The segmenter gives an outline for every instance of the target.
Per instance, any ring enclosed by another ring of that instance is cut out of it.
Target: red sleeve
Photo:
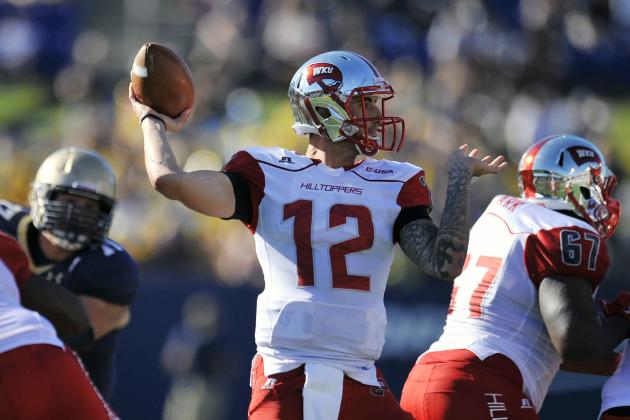
[[[543,278],[555,275],[563,275],[579,277],[590,281],[594,288],[602,281],[610,263],[606,245],[603,239],[594,231],[579,227],[573,226],[540,231],[534,235],[530,235],[526,241],[524,254],[525,266],[532,281],[538,287]]]
[[[224,172],[238,173],[245,179],[249,186],[250,191],[252,214],[251,223],[246,225],[253,233],[256,229],[258,217],[258,213],[259,205],[264,195],[265,181],[263,172],[258,161],[250,154],[244,151],[239,151],[229,160],[222,170]]]
[[[19,288],[23,287],[22,286],[31,275],[30,265],[28,258],[17,242],[12,238],[6,235],[0,234],[0,258],[13,274]]]
[[[431,201],[431,193],[426,183],[424,170],[421,170],[408,180],[404,184],[399,193],[397,199],[397,204],[403,209],[418,206],[425,206],[430,208],[432,206]]]

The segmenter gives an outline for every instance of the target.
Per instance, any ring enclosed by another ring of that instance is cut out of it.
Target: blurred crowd
[[[630,134],[630,83],[626,82],[630,63],[630,2],[623,0],[336,0],[123,0],[116,2],[11,0],[0,3],[0,179],[2,197],[26,204],[31,180],[40,161],[59,145],[76,145],[98,149],[111,163],[118,177],[118,203],[112,233],[139,261],[157,260],[201,267],[227,283],[262,282],[249,232],[236,221],[227,223],[204,218],[158,196],[149,185],[144,171],[141,132],[127,102],[128,73],[135,54],[144,41],[160,42],[176,50],[188,63],[195,77],[196,101],[193,117],[183,132],[173,136],[176,153],[186,169],[219,168],[240,148],[256,145],[276,145],[303,152],[307,142],[293,135],[286,91],[292,74],[305,59],[328,49],[354,50],[372,60],[397,91],[392,110],[406,119],[407,137],[402,151],[392,158],[418,164],[426,170],[436,206],[431,216],[439,223],[446,184],[445,162],[451,150],[465,142],[490,154],[506,153],[512,167],[501,176],[474,184],[472,222],[495,193],[517,194],[516,169],[520,155],[536,139],[559,132],[579,134],[595,142],[603,150],[621,181],[617,194],[626,205],[625,217],[630,216],[630,151],[625,140]],[[398,257],[390,280],[402,287],[413,287],[419,273]],[[625,252],[630,238],[630,223],[623,220],[612,246],[613,254]],[[622,272],[613,268],[612,277]]]

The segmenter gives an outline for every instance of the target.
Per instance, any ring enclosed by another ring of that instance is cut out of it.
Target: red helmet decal
[[[549,137],[536,143],[528,149],[527,154],[523,157],[522,166],[520,169],[520,174],[522,181],[524,194],[525,198],[534,198],[536,193],[536,189],[534,185],[534,181],[533,170],[534,162],[539,152],[542,148],[552,137]]]
[[[593,162],[601,165],[601,161],[598,155],[593,149],[582,146],[574,146],[567,148],[567,150],[578,165],[581,165],[588,162]]]
[[[343,83],[343,77],[341,72],[335,65],[327,63],[312,63],[306,69],[306,80],[309,85],[316,83],[319,85],[326,94],[333,92]]]

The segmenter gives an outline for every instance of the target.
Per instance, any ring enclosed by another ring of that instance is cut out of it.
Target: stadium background
[[[255,298],[262,284],[249,233],[237,222],[223,222],[201,217],[159,196],[150,187],[144,171],[140,131],[126,99],[128,73],[135,53],[146,40],[167,44],[185,58],[194,73],[197,98],[194,115],[182,135],[172,135],[175,152],[187,168],[219,168],[235,151],[250,145],[279,145],[302,152],[307,142],[293,136],[286,91],[290,76],[306,58],[329,49],[352,49],[372,59],[398,92],[394,111],[407,119],[407,144],[396,158],[424,166],[435,198],[434,220],[439,221],[446,185],[446,161],[449,151],[464,141],[491,153],[505,153],[513,165],[500,176],[481,179],[472,187],[472,218],[473,222],[490,198],[498,192],[516,193],[515,170],[520,155],[537,137],[567,131],[592,139],[602,149],[621,181],[617,194],[630,212],[630,144],[626,138],[630,133],[630,2],[623,0],[355,0],[159,0],[62,1],[0,0],[0,197],[26,204],[30,181],[43,157],[64,144],[96,148],[110,160],[118,178],[118,204],[111,234],[141,263],[143,279],[129,326],[120,338],[117,386],[112,403],[123,419],[243,419],[249,395],[248,368],[254,349],[253,339]],[[386,298],[389,322],[381,365],[397,395],[414,360],[440,333],[450,292],[449,285],[425,276],[399,255],[395,261]],[[542,411],[542,419],[594,419],[598,409],[601,377],[559,374]],[[628,285],[625,256],[629,254],[630,226],[623,218],[617,234],[609,241],[614,263],[600,294],[609,296]]]

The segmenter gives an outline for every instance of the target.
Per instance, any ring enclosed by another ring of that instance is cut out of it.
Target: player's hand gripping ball
[[[133,92],[138,101],[160,113],[176,118],[185,110],[194,106],[194,89],[191,72],[186,63],[174,52],[165,46],[155,43],[145,43],[135,56],[131,73],[131,81]]]

